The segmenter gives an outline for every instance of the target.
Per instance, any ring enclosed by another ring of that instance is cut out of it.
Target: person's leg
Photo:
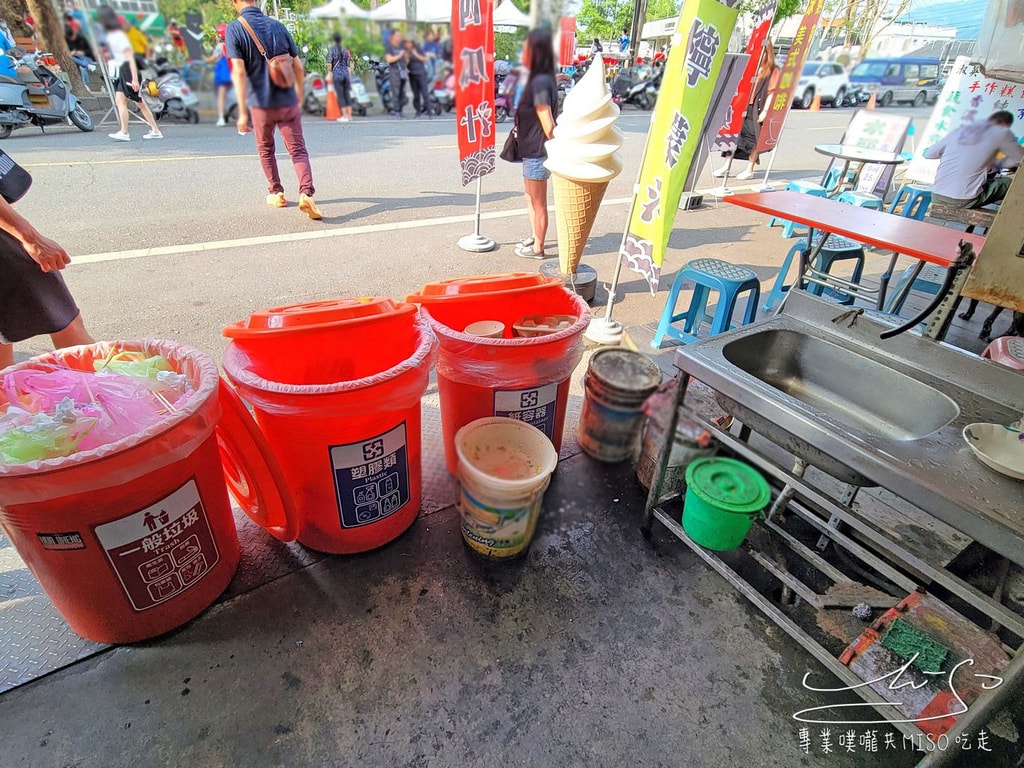
[[[402,90],[402,80],[396,72],[389,75],[390,82],[391,112],[396,115],[401,116],[403,96]]]
[[[218,93],[217,97],[218,109],[218,124],[226,120],[225,108],[228,89],[227,85],[222,84],[218,86]]]
[[[307,149],[305,144],[301,120],[301,112],[298,106],[281,109],[282,114],[278,118],[278,125],[287,151],[292,161],[299,184],[300,193],[312,197],[315,193],[311,168]]]
[[[14,363],[14,346],[11,344],[0,343],[0,369],[6,368]]]
[[[115,95],[115,104],[118,112],[119,128],[120,133],[124,134],[128,134],[128,107],[127,98],[124,93],[118,91]]]
[[[430,79],[425,76],[420,78],[421,95],[423,106],[424,114],[431,115],[431,100]]]
[[[75,346],[95,343],[95,341],[86,330],[81,314],[79,314],[67,327],[60,331],[50,335],[51,341],[56,349],[60,349]]]
[[[151,129],[152,133],[159,135],[162,135],[154,115],[147,103],[141,99],[136,103],[144,119]]]
[[[999,202],[1004,199],[1012,181],[1012,177],[1003,175],[993,177],[987,182],[971,206],[973,208],[980,208],[993,203]]]
[[[299,184],[300,193],[298,209],[314,220],[320,220],[322,215],[314,200],[315,188],[307,149],[304,140],[301,121],[301,109],[297,105],[281,110],[278,123],[285,146],[291,158]]]
[[[284,191],[280,178],[276,157],[276,148],[274,132],[276,123],[271,117],[269,113],[278,111],[255,108],[250,108],[250,118],[256,143],[257,151],[261,166],[268,181],[268,190],[271,195],[278,194]]]
[[[342,95],[338,96],[341,106],[341,116],[346,120],[352,120],[352,80],[346,75],[341,85],[341,89]]]
[[[537,256],[544,254],[544,246],[548,224],[547,195],[547,180],[526,178],[525,182],[526,194],[533,213],[531,221],[535,240],[532,249],[532,255]],[[522,249],[528,253],[531,249]]]
[[[412,95],[412,102],[414,115],[418,115],[422,112],[421,91],[419,85],[419,76],[417,75],[410,74],[409,79],[409,84]]]

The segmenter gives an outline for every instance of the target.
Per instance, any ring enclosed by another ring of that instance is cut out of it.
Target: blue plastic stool
[[[753,270],[716,259],[703,258],[690,261],[680,270],[674,281],[660,319],[658,328],[651,343],[652,348],[659,349],[665,336],[684,343],[690,343],[698,340],[697,334],[702,324],[711,321],[709,338],[732,328],[732,318],[739,296],[745,292],[749,292],[741,325],[751,324],[755,319],[760,293],[760,282]],[[680,314],[674,314],[682,284],[687,279],[695,284],[693,295],[686,311]],[[714,315],[706,314],[710,290],[718,291],[719,295]],[[679,331],[675,324],[683,320],[683,329]]]
[[[932,198],[932,193],[930,188],[908,183],[900,187],[888,209],[888,213],[897,213],[897,209],[902,205],[902,209],[897,214],[903,217],[915,219],[920,221],[924,219]]]
[[[893,298],[888,308],[889,314],[898,315],[911,291],[918,291],[932,296],[937,295],[943,284],[946,276],[946,270],[936,265],[926,263],[918,275],[914,280],[906,294],[901,296],[902,290],[913,274],[916,265],[912,265],[905,270],[897,282],[892,293]]]
[[[827,196],[827,192],[826,187],[811,179],[803,179],[789,182],[784,189],[823,198]],[[783,227],[783,238],[790,238],[799,233],[795,231],[799,228],[804,229],[803,225],[773,216],[769,219],[768,226],[772,227],[779,221]]]
[[[837,197],[838,201],[854,205],[860,207],[881,210],[882,206],[882,199],[876,195],[869,193],[852,190],[846,190]]]
[[[822,272],[831,273],[832,266],[838,261],[852,259],[856,260],[850,282],[859,283],[863,273],[865,256],[861,245],[849,239],[830,234],[815,264],[815,268]],[[776,302],[782,299],[783,295],[791,289],[792,285],[785,282],[794,260],[798,257],[799,252],[806,247],[806,243],[798,242],[787,253],[763,308],[765,312],[770,311]],[[855,300],[850,295],[830,290],[830,294],[840,303],[850,305]],[[822,296],[823,286],[808,284],[808,291],[818,296]],[[820,236],[814,242],[815,247],[820,241]]]

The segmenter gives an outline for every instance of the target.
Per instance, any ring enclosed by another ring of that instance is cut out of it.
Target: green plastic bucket
[[[686,492],[682,522],[684,530],[694,542],[708,549],[723,551],[734,549],[742,544],[754,520],[764,510],[771,498],[770,487],[763,477],[751,467],[735,459],[714,457],[695,460],[688,465],[686,472]]]

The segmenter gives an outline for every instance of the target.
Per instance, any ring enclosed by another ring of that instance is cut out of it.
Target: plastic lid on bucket
[[[423,304],[438,302],[456,301],[463,299],[481,298],[486,295],[515,293],[550,287],[556,285],[560,287],[562,283],[561,279],[546,277],[538,273],[517,272],[492,275],[481,275],[443,280],[424,285],[420,292],[406,296],[405,301]]]
[[[688,491],[692,492],[702,501],[726,512],[749,515],[759,512],[767,505],[771,497],[770,485],[755,469],[735,459],[718,457],[708,457],[691,462],[686,469],[686,482]]]
[[[246,339],[278,335],[288,335],[309,332],[345,325],[353,325],[363,322],[370,322],[401,314],[413,314],[417,310],[413,304],[394,301],[384,297],[362,297],[351,299],[339,299],[282,306],[254,312],[244,321],[225,326],[222,331],[224,336],[234,339]]]
[[[298,517],[283,474],[266,440],[236,392],[222,380],[220,384],[219,397],[222,408],[221,418],[217,428],[217,436],[225,480],[231,495],[250,519],[281,541],[290,542],[295,540],[298,530]]]

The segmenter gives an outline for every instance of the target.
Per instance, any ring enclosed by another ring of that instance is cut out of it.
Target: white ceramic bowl
[[[1010,427],[988,423],[975,423],[964,427],[963,434],[965,441],[979,460],[995,471],[1013,478],[1024,480],[1024,440],[1021,439],[1024,433]]]

